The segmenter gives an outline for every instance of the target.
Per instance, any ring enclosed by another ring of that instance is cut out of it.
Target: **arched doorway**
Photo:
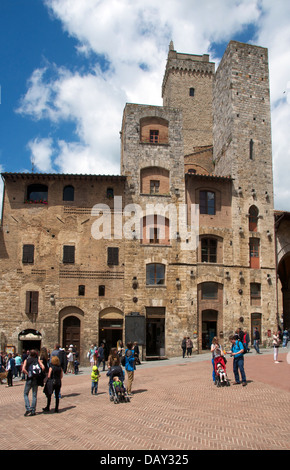
[[[31,329],[27,329],[21,331],[18,336],[19,343],[20,343],[19,347],[19,351],[25,350],[25,351],[33,349],[40,351],[41,345],[42,336],[40,332],[37,330]]]
[[[104,341],[105,345],[105,351],[106,359],[109,352],[112,347],[117,347],[118,340],[123,341],[123,313],[118,309],[113,307],[109,307],[100,312],[99,317],[99,344]]]
[[[66,349],[72,344],[78,352],[81,359],[85,353],[83,350],[82,337],[82,322],[84,315],[83,311],[77,307],[73,306],[69,306],[62,309],[59,313],[59,341],[62,347]]]
[[[80,349],[80,319],[77,317],[72,315],[67,317],[66,317],[63,322],[63,333],[62,344],[65,349],[68,350],[69,346],[72,344],[79,353]]]

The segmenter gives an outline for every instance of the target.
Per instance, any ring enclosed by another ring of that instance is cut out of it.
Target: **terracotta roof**
[[[105,179],[125,181],[127,176],[115,175],[104,175],[82,174],[73,174],[51,173],[23,173],[3,172],[1,174],[2,178],[7,180],[10,179],[98,179],[107,180]]]

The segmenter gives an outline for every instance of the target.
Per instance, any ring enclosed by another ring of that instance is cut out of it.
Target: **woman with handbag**
[[[51,397],[53,392],[55,392],[55,407],[54,412],[58,413],[60,389],[61,389],[61,380],[63,376],[63,371],[60,365],[60,362],[58,356],[53,356],[51,359],[51,363],[49,369],[47,380],[44,388],[44,392],[47,397],[47,406],[42,410],[45,412],[50,412]]]

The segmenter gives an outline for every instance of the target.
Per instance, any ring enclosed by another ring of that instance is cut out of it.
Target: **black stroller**
[[[109,393],[110,401],[114,401],[115,404],[122,402],[130,402],[130,397],[129,397],[126,389],[124,383],[124,373],[121,366],[114,366],[109,369],[109,370],[106,375],[109,377]],[[114,377],[118,377],[120,384],[120,386],[115,387],[114,382]]]

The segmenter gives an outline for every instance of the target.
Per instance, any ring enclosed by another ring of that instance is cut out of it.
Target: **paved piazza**
[[[108,450],[127,451],[142,450],[151,451],[230,450],[285,450],[290,448],[290,365],[287,361],[288,354],[280,347],[279,364],[274,364],[272,351],[258,355],[250,352],[245,358],[245,366],[248,382],[246,388],[239,385],[220,388],[215,387],[211,380],[210,354],[195,356],[188,359],[175,358],[168,361],[148,362],[137,367],[133,388],[134,394],[130,403],[114,404],[108,399],[108,379],[102,371],[97,397],[90,394],[90,368],[83,368],[78,376],[66,375],[63,380],[59,414],[44,414],[42,410],[46,401],[43,392],[39,387],[36,416],[24,417],[25,408],[23,396],[24,382],[14,380],[14,386],[9,388],[4,384],[0,386],[0,405],[1,427],[0,450]],[[233,385],[232,359],[228,359],[227,367],[229,379]],[[51,402],[54,408],[54,397]]]

